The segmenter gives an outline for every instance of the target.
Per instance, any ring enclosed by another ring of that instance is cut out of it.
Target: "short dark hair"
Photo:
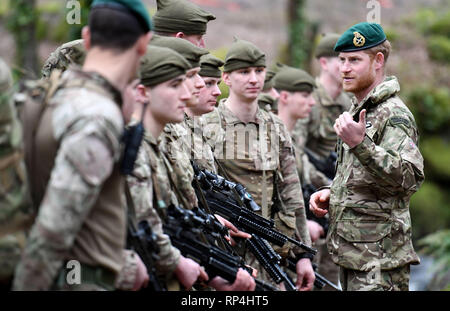
[[[139,37],[147,33],[147,31],[140,21],[132,14],[127,11],[102,7],[100,8],[93,8],[90,13],[88,21],[91,35],[91,45],[92,47],[96,46],[107,49],[112,49],[120,52],[126,50],[135,44]]]

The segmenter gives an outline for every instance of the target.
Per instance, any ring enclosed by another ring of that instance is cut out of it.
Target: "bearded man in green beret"
[[[171,36],[185,39],[197,46],[204,48],[205,44],[203,37],[207,30],[207,22],[217,19],[214,15],[202,9],[193,3],[186,0],[157,0],[157,11],[153,17],[155,30],[156,34],[164,36]]]
[[[310,208],[317,217],[330,213],[330,226],[327,238],[328,249],[334,262],[340,266],[340,282],[344,290],[409,290],[410,264],[419,264],[419,258],[413,249],[409,206],[410,198],[418,190],[424,179],[423,158],[418,147],[419,135],[413,115],[398,96],[400,86],[396,76],[387,76],[385,67],[391,47],[380,24],[363,22],[353,26],[343,33],[337,42],[334,49],[339,52],[340,70],[343,80],[343,90],[355,94],[349,113],[344,111],[335,122],[334,128],[338,136],[336,175],[329,189],[324,189],[313,194],[310,201]]]
[[[285,127],[280,119],[274,115],[259,109],[257,99],[263,87],[266,69],[265,54],[253,44],[247,41],[236,39],[227,53],[222,78],[231,91],[229,97],[221,101],[216,109],[205,116],[206,124],[205,135],[226,175],[222,174],[232,181],[243,184],[261,208],[259,212],[264,218],[270,218],[274,220],[276,229],[290,236],[294,235],[298,226],[301,240],[306,244],[311,244],[306,226],[306,220],[300,183],[296,169],[295,159],[290,137]],[[314,273],[311,266],[310,258],[301,250],[287,245],[275,248],[282,257],[287,257],[291,251],[297,255],[296,267],[297,271],[297,286],[299,290],[311,290],[314,280]],[[242,253],[247,263],[258,269],[260,277],[267,281],[271,281],[270,277],[250,252],[243,249]],[[275,198],[280,204],[273,204]],[[249,139],[244,138],[248,135]]]

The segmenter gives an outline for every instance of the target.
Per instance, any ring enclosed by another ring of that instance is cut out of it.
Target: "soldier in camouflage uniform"
[[[276,229],[292,237],[298,225],[301,240],[306,244],[311,244],[307,230],[305,214],[299,179],[295,166],[295,160],[290,137],[281,120],[276,116],[259,109],[257,102],[257,98],[264,84],[265,70],[265,54],[250,42],[236,39],[227,53],[224,69],[223,79],[230,89],[230,96],[219,103],[218,107],[212,112],[204,116],[207,124],[205,134],[219,162],[226,172],[230,180],[243,184],[261,207],[261,213],[264,218],[274,217]],[[314,275],[309,258],[302,258],[297,261],[297,285],[300,290],[311,290],[314,279]],[[259,265],[251,253],[245,252],[245,259],[247,263],[257,268],[262,279],[270,282],[270,278]],[[288,255],[290,245],[286,245],[282,248],[276,248],[283,257]],[[272,195],[279,195],[281,205],[273,206]],[[294,251],[302,252],[294,247]],[[245,142],[248,134],[248,143]]]
[[[338,155],[336,175],[330,189],[325,189],[313,194],[310,201],[310,209],[319,217],[329,212],[330,216],[330,226],[327,238],[328,249],[331,253],[333,261],[340,266],[340,281],[344,290],[408,290],[410,265],[419,263],[419,259],[414,250],[411,239],[411,221],[409,211],[409,202],[412,195],[417,191],[424,179],[422,156],[417,145],[419,138],[417,127],[413,116],[401,99],[397,95],[400,89],[398,81],[394,76],[385,76],[385,66],[390,50],[390,45],[380,24],[363,22],[350,27],[337,41],[335,50],[339,52],[340,66],[344,90],[354,93],[355,97],[349,112],[344,112],[336,121],[334,127],[339,138],[337,148]]]
[[[0,290],[10,290],[15,267],[20,258],[21,252],[25,243],[25,229],[29,227],[29,224],[32,219],[31,203],[29,199],[25,166],[23,160],[22,133],[22,128],[19,122],[16,110],[12,100],[12,84],[13,82],[10,69],[4,61],[0,58],[0,170],[0,285]]]
[[[141,62],[140,76],[141,82],[137,89],[141,97],[148,103],[144,112],[143,123],[145,130],[144,138],[137,157],[133,172],[127,179],[136,215],[136,222],[147,220],[157,236],[157,244],[159,248],[159,258],[156,262],[157,271],[165,280],[165,286],[170,290],[180,289],[174,278],[175,276],[185,288],[190,289],[197,278],[207,279],[207,275],[199,265],[190,259],[183,257],[177,249],[171,245],[170,238],[163,233],[161,218],[164,219],[165,210],[170,204],[179,205],[178,201],[170,181],[177,179],[166,159],[159,147],[160,135],[167,122],[179,122],[183,120],[185,106],[191,95],[185,84],[185,72],[191,66],[182,56],[171,49],[149,45],[146,53]]]
[[[117,1],[95,0],[92,5],[88,27],[84,28],[82,34],[87,54],[82,70],[75,67],[66,71],[58,82],[56,91],[49,101],[49,105],[38,114],[25,116],[33,117],[31,124],[35,124],[35,135],[30,142],[26,142],[28,175],[33,189],[32,196],[34,206],[39,208],[35,222],[31,229],[21,260],[16,270],[13,286],[14,290],[41,290],[58,289],[81,290],[113,290],[127,254],[124,250],[125,245],[126,223],[123,199],[123,179],[119,171],[119,161],[121,157],[120,141],[123,129],[123,118],[121,114],[122,92],[136,72],[140,57],[144,54],[150,37],[151,23],[147,11],[140,1]],[[135,277],[129,287],[134,290],[144,285],[148,276],[142,262],[132,254],[128,253],[135,259]],[[116,35],[124,31],[128,34],[124,38]],[[71,272],[79,275],[70,279]],[[74,264],[78,269],[72,270]]]
[[[153,18],[154,19],[155,33],[158,35],[175,37],[185,39],[198,47],[205,48],[204,35],[207,29],[207,22],[217,19],[214,15],[202,9],[190,1],[184,0],[157,0],[157,10]]]
[[[168,123],[164,129],[162,147],[168,158],[172,164],[175,171],[179,178],[177,179],[180,192],[184,194],[184,198],[180,198],[180,200],[186,199],[186,207],[190,209],[198,205],[195,192],[191,185],[194,174],[191,162],[191,143],[192,139],[189,128],[184,121],[178,124]],[[199,95],[200,89],[204,87],[204,83],[202,78],[197,74],[200,70],[200,57],[208,53],[205,49],[200,48],[194,45],[187,40],[177,38],[156,36],[151,40],[151,45],[166,47],[173,49],[180,54],[190,63],[190,67],[186,74],[186,84],[192,94],[191,98],[187,102],[187,107],[198,106]],[[185,113],[185,120],[189,118]]]

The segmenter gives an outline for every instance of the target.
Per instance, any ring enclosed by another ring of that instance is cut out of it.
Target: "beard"
[[[343,90],[347,92],[355,93],[359,93],[364,91],[371,86],[374,82],[376,78],[376,73],[373,69],[372,71],[372,65],[371,67],[368,71],[367,74],[357,77],[355,77],[353,83],[349,84],[343,83]]]

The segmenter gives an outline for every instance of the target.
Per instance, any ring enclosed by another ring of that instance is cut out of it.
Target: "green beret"
[[[147,48],[146,54],[142,57],[140,62],[139,77],[143,85],[151,87],[174,78],[180,75],[185,74],[186,70],[190,69],[190,64],[185,58],[175,51],[169,48],[149,45]]]
[[[144,5],[141,0],[94,0],[90,8],[97,8],[104,7],[128,12],[135,16],[140,23],[145,27],[147,31],[151,31],[153,28],[152,22],[148,11]]]
[[[167,33],[173,33],[182,32],[188,35],[195,34],[200,34],[202,35],[206,33],[207,23],[211,20],[217,19],[216,17],[208,12],[207,12],[189,1],[183,0],[157,0],[157,11],[154,16],[154,28],[156,32]]]
[[[260,93],[257,98],[258,104],[260,108],[266,111],[272,111],[275,113],[277,113],[278,109],[277,102],[278,104],[278,100],[266,93]]]
[[[222,74],[221,70],[219,68],[223,66],[224,62],[210,53],[203,55],[200,60],[200,65],[201,69],[199,73],[200,76],[207,77],[221,78],[221,74]]]
[[[276,73],[277,72],[275,72],[271,70],[267,70],[264,82],[263,91],[267,91],[271,89],[272,89],[273,85],[273,79]]]
[[[179,38],[173,37],[154,35],[150,41],[150,45],[152,45],[170,48],[174,50],[183,56],[191,64],[191,68],[200,67],[200,60],[201,56],[210,53],[205,49],[198,47],[187,40]]]
[[[43,77],[49,77],[51,73],[54,69],[59,69],[64,72],[71,64],[82,65],[86,56],[86,52],[83,43],[83,39],[73,40],[74,41],[67,42],[60,46],[53,52],[50,55],[45,62],[41,71]]]
[[[373,23],[363,22],[355,25],[351,27],[341,35],[336,44],[334,50],[338,52],[347,52],[363,50],[371,48],[378,45],[382,43],[386,40],[386,36],[380,24]]]
[[[243,68],[252,67],[266,67],[265,58],[265,54],[257,47],[253,43],[235,38],[233,43],[228,51],[226,55],[224,68],[224,72],[229,72]]]
[[[325,57],[336,57],[340,54],[334,50],[334,48],[340,36],[340,35],[332,33],[326,33],[328,34],[323,34],[321,39],[316,48],[315,52],[315,56],[316,58]]]
[[[305,71],[300,69],[288,66],[284,66],[276,73],[274,80],[274,87],[278,90],[283,90],[291,92],[312,92],[314,87],[316,87],[315,81],[312,76]]]

